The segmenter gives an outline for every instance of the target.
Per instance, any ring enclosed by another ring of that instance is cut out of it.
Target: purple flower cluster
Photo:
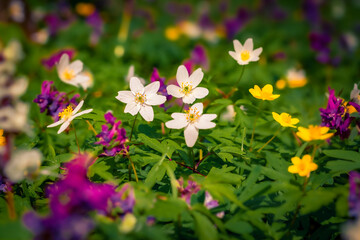
[[[53,81],[44,81],[42,84],[41,90],[41,94],[38,95],[36,99],[34,99],[34,102],[37,103],[40,108],[40,112],[45,112],[46,110],[46,114],[51,116],[56,122],[59,118],[58,114],[65,108],[69,105],[71,104],[75,106],[79,104],[78,103],[76,99],[80,97],[80,95],[79,94],[75,94],[71,99],[68,98],[66,93],[57,91],[57,90],[53,85],[52,87]]]
[[[360,213],[360,173],[354,171],[350,171],[352,172],[349,172],[349,195],[348,199],[349,209],[349,215],[352,217],[357,217]]]
[[[204,70],[208,70],[209,68],[209,62],[206,51],[204,47],[200,45],[196,45],[192,51],[190,57],[190,59],[185,60],[183,64],[187,69],[189,73],[189,75],[191,74],[195,67],[195,66],[199,66],[203,68]]]
[[[165,77],[160,77],[158,70],[155,68],[154,68],[150,78],[151,82],[159,81],[160,85],[159,91],[157,91],[161,93],[161,95],[165,96],[167,100],[166,102],[172,99],[172,95],[170,95],[168,94],[166,89],[167,85],[165,85]],[[161,104],[160,107],[164,108],[166,110],[165,104]]]
[[[59,62],[61,57],[63,54],[67,54],[69,56],[70,60],[74,57],[75,53],[75,50],[73,49],[63,49],[53,54],[48,58],[43,58],[41,61],[42,65],[47,69],[49,70],[52,69],[55,64]]]
[[[196,182],[189,180],[187,181],[187,185],[188,186],[184,187],[184,181],[182,177],[178,180],[178,190],[181,198],[186,201],[186,202],[189,206],[191,203],[191,197],[194,193],[195,194],[201,190],[200,185],[199,186]],[[205,197],[204,204],[206,208],[211,209],[216,207],[220,205],[219,204],[217,200],[213,199],[209,192],[205,191]],[[220,212],[216,214],[220,219],[224,216],[224,212]]]
[[[26,213],[23,218],[24,223],[35,235],[34,239],[86,239],[89,232],[96,226],[88,213],[95,211],[100,214],[106,215],[110,215],[111,211],[114,207],[120,207],[123,213],[131,212],[135,203],[134,195],[127,185],[119,192],[115,192],[115,186],[108,184],[99,184],[91,182],[87,177],[87,170],[93,159],[86,155],[78,155],[75,159],[65,165],[68,173],[61,179],[52,185],[46,190],[49,197],[49,205],[51,212],[47,217],[41,217],[33,212]]]
[[[94,13],[87,17],[86,22],[92,29],[92,32],[90,38],[90,42],[93,46],[97,44],[103,32],[104,26],[103,20],[102,19],[100,15],[96,10]]]
[[[322,120],[322,126],[325,126],[336,130],[336,135],[339,135],[341,139],[343,139],[348,138],[350,133],[350,128],[349,127],[352,119],[351,119],[349,114],[346,110],[346,108],[344,105],[344,101],[341,99],[336,97],[335,95],[335,91],[329,87],[329,97],[326,109],[320,108],[320,113]]]
[[[96,136],[100,140],[94,143],[96,144],[105,146],[103,147],[104,153],[99,156],[114,156],[117,154],[121,154],[126,155],[126,151],[123,151],[126,149],[128,152],[128,147],[125,148],[125,143],[127,140],[126,134],[126,130],[125,129],[120,127],[121,123],[121,121],[116,121],[116,119],[111,112],[107,112],[104,116],[105,120],[106,120],[107,124],[102,125],[102,131]]]

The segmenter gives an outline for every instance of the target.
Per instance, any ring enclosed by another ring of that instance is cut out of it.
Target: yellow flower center
[[[183,94],[187,95],[191,92],[193,87],[192,86],[189,82],[186,82],[181,84],[181,88],[180,92],[185,93]]]
[[[196,121],[197,121],[200,116],[199,111],[197,111],[197,108],[190,108],[189,110],[185,110],[186,114],[186,117],[187,121],[192,123]]]
[[[291,124],[291,116],[288,114],[281,114],[282,121],[288,124]]]
[[[302,162],[300,162],[297,166],[299,170],[300,171],[298,172],[303,171],[306,169],[306,164]]]
[[[241,55],[241,60],[243,61],[247,61],[250,57],[250,52],[246,50],[243,50],[240,55]]]
[[[4,130],[2,129],[0,129],[0,146],[4,146],[6,144],[6,140],[4,136],[3,137]]]
[[[74,71],[72,70],[70,70],[66,69],[63,73],[63,75],[62,73],[64,79],[68,81],[69,81],[75,77]]]
[[[135,96],[135,102],[138,104],[144,104],[144,103],[146,100],[146,94],[136,93]]]
[[[66,120],[70,118],[73,112],[73,108],[70,106],[68,106],[68,107],[61,112],[60,112],[58,116],[63,120]]]

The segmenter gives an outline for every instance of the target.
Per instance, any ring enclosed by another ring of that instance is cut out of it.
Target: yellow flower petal
[[[294,173],[298,173],[298,168],[294,165],[288,167],[288,172],[292,173],[296,174]]]

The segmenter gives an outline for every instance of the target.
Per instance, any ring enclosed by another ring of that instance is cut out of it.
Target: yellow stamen
[[[250,52],[246,50],[243,50],[240,55],[241,55],[241,60],[243,61],[247,61],[250,57]]]
[[[185,93],[183,94],[187,95],[191,92],[193,87],[192,86],[189,82],[186,82],[181,84],[181,88],[180,92]]]
[[[144,103],[146,100],[146,94],[136,93],[135,96],[135,102],[138,104],[144,104]]]
[[[63,120],[66,120],[70,118],[73,112],[73,108],[70,106],[68,106],[68,107],[61,112],[60,112],[58,116]]]
[[[62,75],[65,80],[69,81],[75,77],[74,71],[72,70],[70,70],[66,69],[62,74]]]
[[[187,121],[192,123],[193,122],[197,121],[200,116],[199,111],[197,111],[197,108],[190,108],[189,110],[185,110],[186,114],[186,117]]]

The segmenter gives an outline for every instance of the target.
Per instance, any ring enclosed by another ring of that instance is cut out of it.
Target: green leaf
[[[301,214],[307,214],[316,211],[322,207],[331,204],[334,200],[334,199],[337,195],[337,193],[331,190],[319,189],[315,190],[314,190],[307,192],[306,196],[303,198],[301,202],[303,206],[300,210]]]
[[[157,219],[161,221],[173,221],[177,220],[179,216],[182,212],[187,210],[187,205],[185,201],[181,199],[177,199],[171,198],[165,201],[163,200],[157,200],[154,205],[152,209],[149,210],[148,215],[152,215],[153,216]]]
[[[355,162],[351,161],[341,160],[337,160],[333,161],[329,161],[325,166],[327,168],[331,170],[333,174],[334,173],[346,173],[353,170],[360,169],[360,161]]]
[[[235,218],[230,218],[230,220],[225,223],[225,228],[230,231],[234,233],[241,234],[248,234],[252,232],[253,230],[252,226],[248,223],[244,221],[239,220]]]
[[[164,149],[162,144],[157,140],[149,137],[144,134],[139,134],[138,137],[143,143],[156,151],[160,152],[161,153],[165,153],[166,149]]]
[[[97,162],[89,167],[88,173],[88,177],[90,178],[94,176],[96,174],[100,176],[101,177],[106,180],[110,180],[114,178],[112,174],[107,171],[110,167],[111,166],[106,165],[106,162],[104,161],[97,161]]]
[[[331,157],[339,159],[342,159],[354,161],[359,161],[360,157],[360,153],[354,151],[342,150],[324,150],[323,153],[328,156]]]
[[[201,213],[196,211],[191,211],[191,213],[194,219],[195,223],[195,232],[199,239],[202,240],[214,240],[218,239],[218,233],[213,223],[205,216]]]

